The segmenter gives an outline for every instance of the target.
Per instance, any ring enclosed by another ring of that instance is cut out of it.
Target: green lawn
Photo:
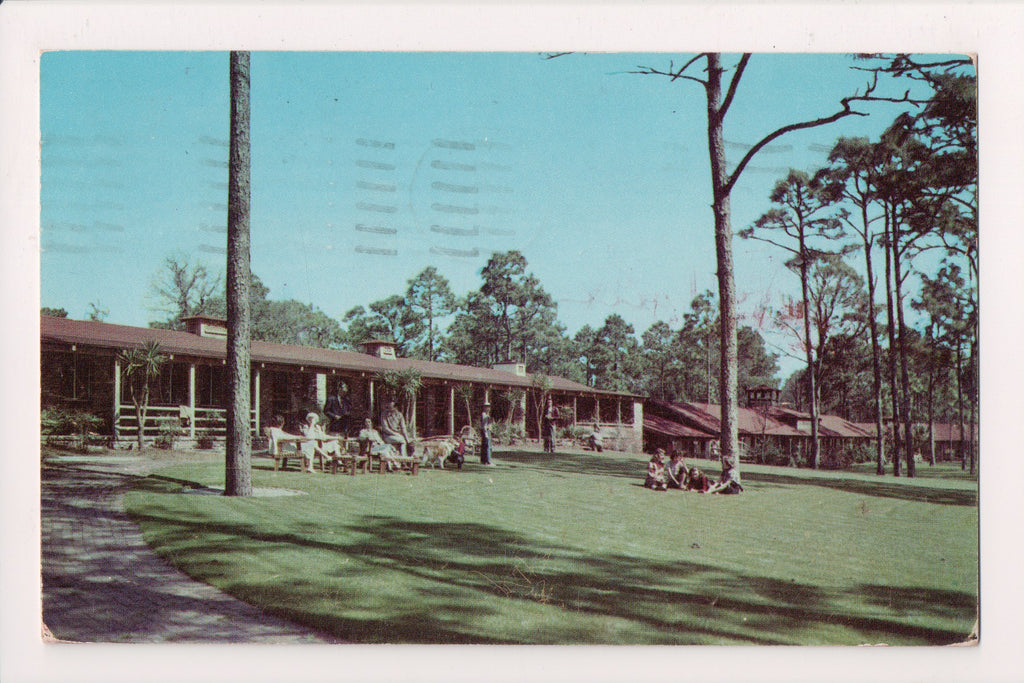
[[[176,466],[143,480],[125,501],[151,547],[186,573],[272,612],[358,642],[424,643],[815,644],[943,644],[963,640],[975,622],[978,591],[977,484],[953,466],[920,466],[918,479],[875,477],[869,469],[840,473],[745,465],[746,493],[735,497],[642,489],[646,458],[639,454],[497,452],[498,468],[468,464],[462,472],[427,470],[418,475],[332,475],[274,472],[267,460],[255,460],[254,486],[294,489],[307,495],[244,499],[180,494],[183,481],[223,485],[222,462]],[[717,474],[716,464],[696,462]]]

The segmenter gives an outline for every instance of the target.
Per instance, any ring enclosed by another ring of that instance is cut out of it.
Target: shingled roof
[[[686,438],[711,440],[717,438],[717,435],[702,430],[687,426],[675,421],[656,415],[645,412],[643,425],[644,429],[658,433],[666,436]]]
[[[447,363],[400,358],[384,359],[358,352],[291,345],[255,340],[251,343],[251,360],[257,362],[372,373],[415,368],[423,378],[524,388],[532,388],[532,374],[522,377],[506,371]],[[100,322],[41,316],[41,341],[97,347],[117,351],[127,348],[140,347],[149,341],[156,341],[165,353],[201,358],[226,359],[226,340],[196,335],[189,332],[118,325]],[[549,376],[552,390],[560,392],[634,398],[633,394],[595,389],[561,377]]]

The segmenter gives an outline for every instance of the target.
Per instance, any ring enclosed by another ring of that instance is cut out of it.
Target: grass
[[[332,476],[273,471],[267,461],[255,461],[254,486],[295,489],[306,495],[244,499],[180,494],[183,480],[212,486],[224,483],[222,462],[178,465],[145,479],[125,500],[151,547],[182,570],[265,610],[357,642],[422,643],[803,644],[944,644],[964,640],[975,621],[978,591],[977,484],[952,466],[920,467],[916,480],[875,477],[869,470],[837,473],[745,465],[743,496],[710,496],[676,491],[653,492],[641,487],[646,459],[642,454],[499,452],[495,469],[468,464],[462,472],[427,470],[416,477],[393,475]],[[710,472],[718,472],[715,463],[696,462]]]

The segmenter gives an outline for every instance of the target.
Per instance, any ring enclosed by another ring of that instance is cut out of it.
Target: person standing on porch
[[[394,401],[389,400],[381,427],[385,442],[398,448],[403,458],[410,454],[407,451],[408,445],[412,443],[413,439],[409,432],[407,424],[403,414],[398,409]]]
[[[338,382],[335,393],[327,397],[324,407],[324,413],[330,420],[328,427],[329,432],[347,436],[350,426],[351,403],[347,394],[347,388],[344,382]]]
[[[493,422],[489,414],[490,404],[485,402],[483,408],[480,419],[481,461],[481,465],[494,465],[491,461],[491,427]]]

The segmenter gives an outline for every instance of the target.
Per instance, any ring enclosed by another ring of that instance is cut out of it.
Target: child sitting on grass
[[[662,460],[664,453],[664,449],[658,449],[649,462],[647,475],[644,486],[653,490],[664,491],[667,487],[665,476],[665,468]]]
[[[702,493],[707,492],[711,485],[710,479],[698,467],[693,467],[688,471],[686,486],[686,490],[693,491],[697,491]]]
[[[687,482],[688,472],[682,454],[676,450],[672,450],[669,461],[666,467],[666,480],[667,486],[671,488],[684,490]]]

